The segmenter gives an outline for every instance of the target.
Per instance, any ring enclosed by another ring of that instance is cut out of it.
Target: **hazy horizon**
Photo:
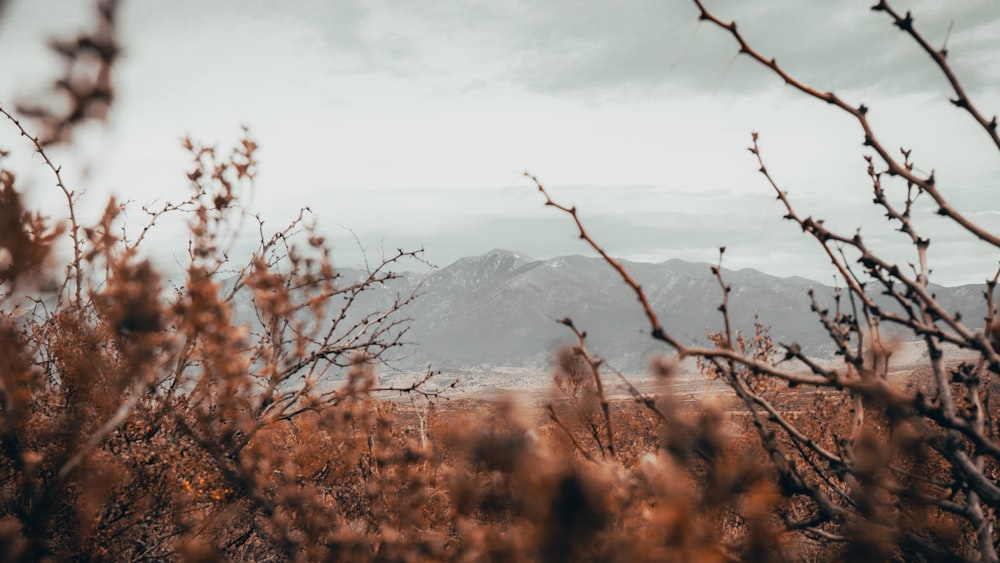
[[[429,262],[411,261],[401,263],[403,267],[393,269],[400,272],[407,272],[421,274],[429,273],[452,266],[464,260],[485,257],[496,252],[510,253],[533,262],[546,262],[571,257],[582,257],[603,262],[603,258],[594,252],[587,251],[539,256],[513,248],[497,248],[487,249],[477,254],[471,254],[459,257],[449,262],[437,264]],[[613,256],[611,257],[627,264],[644,264],[659,265],[676,262],[697,266],[703,266],[706,273],[718,263],[718,252],[715,260],[689,260],[675,257],[656,259],[642,257],[632,258]],[[747,270],[759,272],[769,276],[787,279],[798,278],[833,288],[838,282],[842,287],[843,279],[835,281],[833,277],[826,281],[796,274],[782,275],[754,266],[733,266],[723,259],[721,268],[733,272],[739,272]],[[364,261],[356,263],[340,263],[338,267],[361,269],[366,269]],[[945,287],[952,288],[970,285],[983,285],[986,280],[978,282],[951,284],[936,284]],[[369,256],[369,266],[377,265],[376,256]],[[622,288],[627,291],[627,287],[623,282]],[[404,267],[411,264],[412,268]]]
[[[851,118],[821,103],[806,99],[743,56],[724,32],[699,22],[691,2],[656,1],[531,4],[430,2],[405,6],[347,0],[270,3],[221,2],[124,3],[120,21],[124,55],[116,70],[117,97],[107,123],[80,129],[73,150],[55,152],[73,188],[87,192],[79,210],[83,222],[97,218],[109,194],[133,202],[129,223],[142,221],[141,204],[182,199],[187,188],[182,136],[224,147],[236,142],[245,123],[260,146],[257,189],[245,204],[275,230],[308,205],[342,265],[363,263],[355,238],[368,250],[425,247],[427,260],[440,266],[500,246],[542,257],[588,252],[568,218],[545,206],[524,171],[537,175],[559,201],[577,205],[588,229],[611,254],[629,259],[715,262],[718,246],[727,245],[726,266],[831,282],[833,271],[812,240],[790,223],[746,148],[756,130],[769,169],[801,214],[820,218],[847,236],[859,228],[869,246],[903,266],[914,257],[906,236],[892,230],[872,202],[860,132]],[[724,18],[735,18],[749,41],[809,83],[870,107],[869,117],[887,146],[911,148],[919,171],[932,171],[954,205],[989,230],[1000,231],[1000,200],[994,193],[1000,167],[973,121],[949,103],[950,88],[925,54],[864,1],[819,5],[782,0],[764,5],[724,2],[712,7]],[[1000,109],[1000,61],[991,55],[1000,47],[1000,10],[982,0],[958,5],[901,1],[933,45],[947,41],[949,59],[978,105],[988,116]],[[57,70],[45,40],[87,25],[90,5],[63,0],[10,1],[0,22],[0,47],[8,79],[0,87],[4,107],[40,91]],[[941,284],[979,283],[995,273],[1000,255],[939,216],[925,197],[913,210],[922,235],[930,238],[931,281]],[[31,147],[4,130],[0,143],[20,171],[31,205],[56,214],[64,212],[43,167],[31,163]],[[172,224],[150,243],[157,253],[179,258],[187,249],[177,241],[184,225]]]

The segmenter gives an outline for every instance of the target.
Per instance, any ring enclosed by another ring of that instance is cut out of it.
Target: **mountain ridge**
[[[445,267],[422,273],[402,272],[381,290],[362,293],[355,305],[357,315],[386,308],[398,294],[418,293],[404,313],[411,321],[405,340],[411,344],[388,359],[403,370],[429,366],[447,371],[480,368],[548,368],[557,349],[572,342],[573,334],[555,320],[567,317],[588,334],[588,347],[618,369],[632,373],[645,370],[652,355],[671,351],[649,336],[648,321],[633,292],[601,257],[570,255],[538,260],[524,253],[497,248],[478,256],[464,257]],[[826,358],[834,352],[828,335],[811,308],[810,289],[821,307],[833,310],[835,288],[806,278],[772,276],[754,268],[722,269],[723,280],[732,288],[728,298],[732,328],[751,335],[757,320],[770,327],[775,342],[798,343],[807,353]],[[723,325],[719,307],[723,293],[710,264],[671,259],[658,263],[620,261],[642,287],[665,329],[691,343],[708,344],[707,331],[720,331]],[[976,286],[934,287],[943,305],[971,319],[984,302]],[[340,268],[343,283],[352,283],[367,275],[363,269]]]

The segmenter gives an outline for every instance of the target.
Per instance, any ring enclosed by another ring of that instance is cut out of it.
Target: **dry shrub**
[[[857,237],[841,237],[810,218],[799,218],[778,186],[789,217],[820,242],[855,250],[864,273],[903,309],[903,314],[880,308],[844,256],[829,253],[847,284],[834,311],[814,307],[843,360],[835,369],[814,362],[794,344],[776,346],[761,323],[752,337],[729,329],[728,288],[717,266],[725,327],[705,349],[689,346],[663,330],[639,285],[590,238],[573,208],[546,201],[573,216],[583,238],[592,244],[635,292],[650,322],[651,334],[678,352],[653,366],[668,388],[680,359],[696,357],[704,373],[727,384],[731,395],[693,409],[668,392],[658,397],[643,394],[586,348],[585,334],[564,318],[579,343],[557,354],[552,395],[542,408],[469,399],[438,403],[425,378],[404,389],[380,387],[374,370],[405,332],[407,294],[374,314],[353,314],[360,293],[393,279],[392,269],[414,253],[391,255],[355,284],[339,278],[324,240],[311,229],[305,213],[282,231],[262,235],[248,261],[235,265],[228,256],[230,240],[248,216],[240,205],[256,174],[256,142],[247,134],[227,151],[188,140],[190,198],[151,210],[139,237],[127,239],[120,228],[127,209],[112,199],[95,225],[79,225],[74,215],[76,197],[45,150],[111,103],[110,74],[115,59],[114,2],[101,2],[98,30],[55,48],[72,62],[82,59],[96,71],[56,86],[74,101],[68,106],[28,111],[45,134],[36,138],[11,113],[0,112],[40,155],[70,207],[66,224],[54,223],[23,208],[12,170],[0,172],[0,558],[11,561],[83,560],[626,561],[996,559],[994,529],[999,499],[997,414],[989,393],[999,372],[991,281],[987,286],[987,329],[975,332],[944,311],[927,289],[926,270],[912,277],[882,260]],[[172,292],[143,253],[146,232],[171,213],[189,219],[189,253],[183,282]],[[904,233],[911,234],[921,269],[926,247],[906,213],[897,212],[882,189],[883,174],[905,179],[907,212],[915,191],[943,198],[932,179],[917,177],[909,160],[897,163],[872,136],[869,142],[889,171],[870,170],[877,203]],[[879,323],[901,324],[925,340],[930,377],[906,388],[888,381],[890,348],[879,339]],[[941,352],[944,342],[977,353],[977,361],[946,365]],[[629,402],[609,399],[606,373],[614,374],[633,397]],[[699,5],[703,17],[728,29],[747,54],[767,64],[738,33]],[[947,206],[941,210],[978,239],[998,244]],[[867,125],[863,112],[797,84],[802,91],[836,105]],[[233,303],[248,294],[253,322],[238,322]],[[910,20],[880,2],[899,27],[919,40]],[[63,260],[52,249],[67,236],[72,248]],[[413,401],[382,399],[385,392],[409,393]],[[959,106],[979,117],[960,90]],[[785,360],[799,361],[805,370],[786,368]]]
[[[911,261],[905,269],[880,253],[876,238],[830,230],[822,219],[800,215],[765,163],[756,131],[749,149],[789,219],[818,243],[817,252],[829,259],[843,287],[835,289],[833,307],[822,306],[823,299],[811,292],[812,309],[836,351],[836,362],[817,361],[794,342],[775,344],[759,322],[752,337],[741,334],[731,326],[729,304],[731,288],[724,279],[720,261],[710,269],[720,285],[722,330],[709,335],[710,346],[692,345],[663,327],[659,315],[636,280],[589,235],[576,207],[554,201],[537,178],[530,176],[548,205],[568,215],[582,238],[613,268],[636,297],[648,321],[649,335],[673,351],[667,367],[693,357],[705,375],[723,382],[731,391],[727,408],[735,413],[736,431],[724,440],[698,428],[719,428],[717,422],[698,423],[686,433],[667,432],[666,449],[681,460],[683,469],[696,472],[693,488],[707,487],[707,498],[721,498],[738,523],[728,535],[710,540],[716,548],[737,540],[725,553],[758,558],[782,554],[795,558],[864,561],[905,560],[998,560],[996,531],[1000,494],[1000,436],[997,431],[1000,414],[992,398],[1000,377],[994,294],[1000,271],[983,285],[982,318],[964,319],[939,301],[932,286],[927,250],[931,241],[921,234],[919,221],[927,218],[915,202],[932,199],[935,213],[946,218],[970,240],[1000,249],[1000,237],[951,204],[949,190],[913,161],[909,149],[894,150],[883,144],[864,104],[852,105],[835,93],[814,89],[753,47],[734,22],[725,21],[696,0],[699,18],[731,36],[741,55],[751,58],[801,94],[833,106],[858,124],[870,153],[863,162],[875,204],[894,230],[911,242]],[[584,459],[613,458],[617,422],[608,410],[597,369],[603,363],[585,351],[583,334],[566,319],[581,343],[573,349],[595,379],[592,395],[567,393],[582,415],[575,429],[570,416],[549,408],[552,421]],[[947,49],[935,49],[915,26],[913,17],[883,0],[871,7],[912,39],[945,77],[954,96],[951,102],[979,126],[996,149],[1000,150],[996,118],[985,118],[968,95],[948,61]],[[901,381],[890,363],[894,350],[885,328],[919,341],[926,353],[924,366]],[[674,413],[631,387],[634,398],[670,428],[679,427]],[[726,458],[734,442],[749,458]],[[728,527],[728,520],[720,515],[715,530]],[[709,502],[690,514],[711,513]],[[949,347],[962,356],[945,357]],[[740,491],[755,491],[747,500]]]

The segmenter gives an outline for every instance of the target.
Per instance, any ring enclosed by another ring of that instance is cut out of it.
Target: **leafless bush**
[[[49,104],[19,108],[20,118],[0,107],[0,113],[38,155],[67,201],[69,225],[54,223],[23,207],[13,170],[0,170],[0,247],[4,255],[0,283],[0,540],[3,560],[134,559],[280,556],[307,559],[328,557],[335,545],[373,554],[369,527],[377,525],[371,467],[398,463],[389,453],[386,411],[369,397],[380,390],[371,367],[402,340],[407,321],[401,311],[414,296],[401,295],[385,309],[352,315],[358,295],[396,277],[392,269],[418,253],[401,251],[378,262],[361,281],[345,281],[334,271],[328,246],[303,214],[281,231],[266,234],[258,217],[259,246],[242,266],[229,259],[228,246],[247,216],[240,203],[256,177],[256,142],[247,134],[229,151],[184,140],[192,162],[186,178],[192,191],[186,200],[145,209],[147,224],[131,239],[121,227],[125,206],[111,199],[97,224],[81,225],[76,218],[77,196],[47,152],[49,144],[69,142],[72,129],[87,119],[101,119],[112,100],[111,71],[119,48],[114,40],[115,2],[99,2],[97,31],[71,40],[50,43],[67,62],[66,74],[54,83],[60,97]],[[144,239],[163,216],[187,217],[189,234],[185,278],[174,292],[165,291],[160,274],[142,254]],[[252,328],[234,321],[233,302],[239,294],[249,295],[256,323]],[[55,247],[68,230],[72,248],[63,270]],[[428,394],[418,383],[401,391]],[[328,480],[338,482],[334,503]],[[33,135],[31,122],[44,132]]]
[[[879,255],[860,233],[845,235],[827,228],[822,220],[800,215],[765,165],[756,131],[749,149],[759,162],[759,170],[785,207],[786,217],[819,243],[816,250],[828,258],[846,287],[837,291],[834,310],[827,309],[813,296],[813,309],[836,348],[841,363],[831,367],[804,354],[795,342],[781,344],[778,356],[763,326],[750,338],[729,328],[729,292],[720,267],[712,267],[722,294],[720,309],[725,329],[711,336],[712,347],[689,345],[663,329],[644,292],[627,271],[588,234],[575,208],[556,203],[533,177],[547,204],[572,217],[582,238],[597,251],[635,293],[647,317],[652,336],[677,352],[674,361],[696,357],[704,372],[727,383],[743,406],[779,489],[766,511],[779,518],[783,529],[813,553],[868,560],[954,558],[997,561],[996,511],[1000,502],[998,414],[991,395],[1000,373],[994,292],[997,275],[983,285],[983,319],[964,319],[941,306],[929,285],[928,239],[921,235],[913,211],[917,198],[931,198],[940,213],[970,236],[998,249],[1000,236],[980,226],[949,202],[947,188],[917,171],[908,149],[897,154],[881,142],[868,117],[869,109],[808,86],[750,45],[733,22],[725,22],[697,0],[700,17],[733,36],[741,52],[803,94],[833,106],[857,122],[872,153],[864,158],[875,203],[892,226],[912,242],[912,272]],[[898,12],[889,2],[880,1],[871,9],[886,16],[932,59],[953,90],[952,104],[973,118],[1000,151],[996,117],[987,119],[976,107],[948,62],[946,48],[934,49],[915,26],[912,14]],[[890,381],[891,345],[880,336],[883,326],[902,328],[920,339],[927,352],[926,381]],[[946,345],[978,356],[974,361],[948,361],[944,352]],[[881,295],[888,297],[894,307],[882,305]],[[794,369],[792,359],[807,369]]]

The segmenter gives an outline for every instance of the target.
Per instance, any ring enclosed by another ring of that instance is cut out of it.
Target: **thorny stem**
[[[46,167],[53,173],[57,187],[62,191],[67,203],[68,216],[70,223],[70,234],[73,244],[73,258],[72,267],[75,272],[75,302],[80,303],[81,299],[83,278],[82,263],[82,250],[79,235],[79,228],[75,213],[76,194],[67,187],[63,180],[61,173],[61,166],[56,166],[46,152],[38,136],[29,134],[17,118],[0,106],[0,113],[10,121],[18,130],[21,137],[27,138],[33,146],[35,152],[41,156]]]
[[[599,253],[606,263],[616,270],[626,284],[632,288],[641,304],[651,327],[653,337],[666,342],[676,348],[680,348],[680,343],[665,333],[642,288],[618,261],[609,256],[599,244],[586,231],[579,218],[575,207],[567,207],[552,200],[545,188],[535,176],[525,172],[524,176],[531,179],[546,199],[545,205],[550,206],[570,215],[578,228],[579,237],[587,242],[595,251]]]
[[[575,348],[587,363],[594,379],[596,390],[605,422],[608,450],[612,457],[616,457],[616,450],[614,444],[614,436],[609,408],[609,403],[606,397],[601,376],[599,370],[602,363],[602,360],[591,355],[587,349],[585,341],[587,335],[582,332],[574,325],[572,320],[569,317],[556,321],[566,326],[574,333],[578,340],[578,346]]]
[[[904,210],[898,210],[888,201],[871,157],[866,157],[876,204],[885,209],[888,220],[898,222],[900,231],[909,236],[918,256],[913,279],[872,252],[858,234],[847,238],[825,228],[822,221],[800,217],[765,167],[754,132],[751,150],[763,174],[785,207],[787,217],[816,239],[847,285],[854,315],[846,321],[838,308],[835,323],[849,322],[858,335],[858,354],[848,353],[849,336],[827,319],[827,314],[813,299],[813,308],[838,344],[848,366],[857,365],[854,375],[822,367],[807,358],[795,344],[787,346],[787,358],[802,360],[812,373],[807,375],[784,370],[734,350],[728,312],[728,288],[721,276],[721,265],[711,267],[723,291],[721,310],[725,324],[724,338],[714,349],[687,346],[665,333],[644,292],[636,280],[589,235],[575,208],[555,202],[535,176],[526,173],[546,199],[544,203],[572,216],[580,238],[589,244],[637,295],[652,330],[652,336],[676,349],[680,358],[695,356],[713,363],[751,412],[763,443],[778,470],[789,479],[795,489],[812,497],[827,518],[842,519],[844,512],[802,479],[776,444],[773,434],[764,427],[757,410],[762,407],[807,459],[803,444],[843,472],[842,478],[850,482],[857,481],[850,455],[845,459],[825,451],[781,415],[768,401],[751,393],[736,375],[736,366],[792,384],[847,390],[853,398],[855,418],[848,447],[858,435],[864,423],[862,397],[929,417],[944,430],[933,446],[949,463],[968,489],[965,508],[957,510],[976,530],[983,560],[996,561],[991,523],[985,517],[980,499],[994,508],[1000,503],[1000,489],[984,472],[983,455],[999,456],[1000,448],[986,433],[986,419],[975,417],[967,421],[958,414],[943,356],[942,342],[979,351],[981,359],[977,374],[987,362],[991,371],[1000,371],[1000,357],[991,341],[1000,340],[1000,328],[993,324],[992,290],[997,282],[988,283],[986,331],[975,333],[962,324],[957,315],[950,315],[929,291],[928,240],[919,237],[910,219],[915,192],[929,194],[939,206],[939,213],[952,219],[973,235],[993,245],[1000,246],[1000,238],[974,224],[948,204],[935,185],[933,174],[926,178],[916,177],[908,151],[903,151],[903,161],[897,161],[877,139],[867,120],[867,107],[852,108],[833,93],[820,93],[790,76],[773,59],[769,61],[748,45],[732,23],[725,23],[706,10],[699,0],[695,0],[703,18],[725,29],[740,43],[740,52],[752,56],[803,93],[837,106],[856,118],[865,133],[865,144],[873,148],[888,168],[889,175],[905,178],[908,188]],[[919,393],[912,397],[886,385],[890,354],[878,336],[879,321],[889,321],[909,328],[925,341],[938,395],[932,402]],[[860,254],[858,261],[870,276],[885,287],[885,291],[902,309],[902,315],[882,309],[847,264],[843,247],[854,247]],[[940,55],[931,55],[950,79],[960,99],[955,104],[968,110],[996,141],[995,120],[988,124],[974,108]],[[873,339],[872,367],[866,365],[856,297]],[[973,411],[980,417],[984,408],[979,389],[969,385]],[[916,38],[909,15],[902,19],[889,9],[897,24]],[[976,453],[971,460],[962,443],[964,438],[975,444]],[[907,540],[934,549],[920,538],[906,532]],[[889,8],[882,1],[875,10]],[[904,292],[893,285],[902,281]],[[926,50],[927,42],[917,39]],[[836,244],[838,257],[830,246]]]
[[[950,218],[978,238],[996,247],[1000,247],[1000,237],[975,224],[952,206],[937,188],[933,172],[926,178],[918,177],[904,164],[892,157],[888,148],[879,141],[867,118],[868,108],[863,105],[856,107],[850,105],[833,92],[822,92],[801,82],[779,66],[774,58],[768,59],[749,44],[738,30],[735,22],[725,22],[705,8],[702,0],[693,0],[700,12],[699,19],[706,20],[727,31],[739,43],[739,53],[747,55],[772,71],[788,84],[806,95],[833,105],[854,117],[864,132],[864,144],[875,150],[886,165],[891,175],[900,176],[930,195],[938,205],[938,213]],[[987,123],[975,109],[963,91],[958,91],[959,97],[954,103],[960,107],[967,107],[970,112],[989,133],[999,150],[1000,144],[996,130],[996,118]],[[876,5],[876,9],[884,9],[893,16],[897,25],[904,21],[884,1]],[[919,37],[912,27],[912,17],[906,27],[912,36]],[[943,68],[951,81],[954,76],[945,63]],[[953,85],[959,82],[955,78]]]
[[[995,146],[1000,150],[1000,140],[996,115],[987,120],[983,115],[974,105],[947,60],[948,48],[935,49],[930,44],[917,30],[913,23],[913,18],[908,10],[902,17],[886,0],[881,0],[872,7],[872,11],[885,11],[893,20],[893,24],[906,33],[927,53],[945,76],[957,96],[949,101],[957,107],[966,110],[984,130],[990,137]]]
[[[865,244],[859,233],[850,238],[836,234],[824,227],[823,223],[810,217],[803,218],[794,211],[785,191],[780,189],[764,164],[758,144],[758,135],[755,131],[752,135],[752,146],[748,150],[755,155],[760,166],[759,171],[768,181],[787,210],[785,217],[799,224],[803,231],[811,235],[819,242],[834,266],[847,282],[851,292],[861,300],[864,309],[873,313],[878,318],[896,323],[910,328],[919,335],[947,341],[960,345],[971,345],[983,354],[990,363],[992,369],[1000,371],[1000,356],[987,342],[981,333],[977,336],[944,309],[941,305],[928,291],[927,285],[909,278],[895,265],[889,263],[875,255]],[[909,315],[904,317],[885,310],[877,304],[844,263],[835,256],[828,245],[831,240],[857,249],[861,253],[857,261],[864,265],[867,271],[887,287],[891,287],[890,278],[902,283],[910,295],[906,297],[894,292],[893,296]],[[908,303],[916,302],[927,313],[918,317],[910,308]],[[943,322],[956,334],[952,337],[939,329],[935,321]]]

